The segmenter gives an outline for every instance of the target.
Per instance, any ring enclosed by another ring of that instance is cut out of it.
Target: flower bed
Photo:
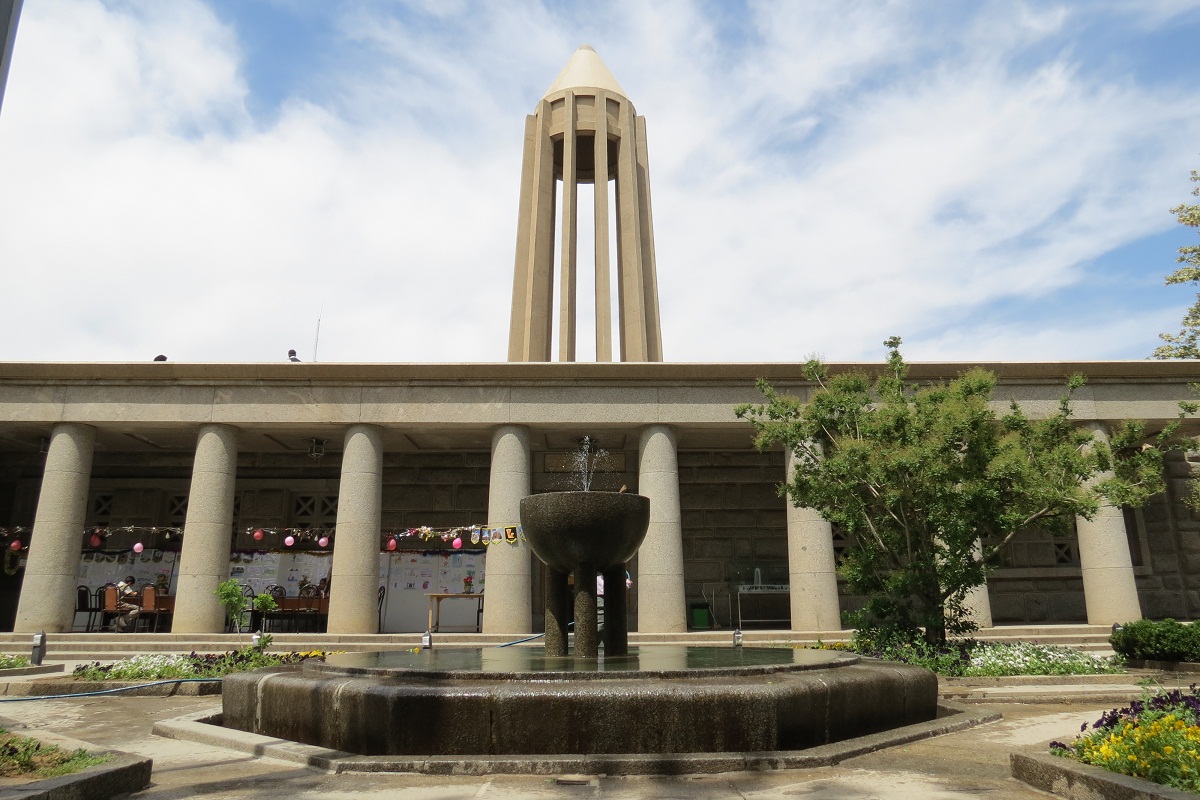
[[[1079,675],[1120,673],[1124,670],[1118,660],[1097,656],[1068,647],[1036,644],[1027,642],[1003,643],[965,640],[941,649],[932,648],[919,641],[893,641],[885,643],[857,639],[850,643],[817,644],[819,648],[849,650],[865,656],[923,666],[943,676],[952,677],[1043,675]]]
[[[327,652],[321,650],[275,653],[251,646],[221,654],[166,654],[144,655],[107,663],[95,662],[76,667],[72,675],[75,679],[93,681],[160,680],[175,678],[219,678],[227,674],[281,665],[296,664],[310,658],[324,658]]]
[[[1051,753],[1117,772],[1186,791],[1200,792],[1200,698],[1194,683],[1187,694],[1181,690],[1162,691],[1134,702],[1128,707],[1107,712],[1089,727],[1085,722],[1079,736],[1070,744],[1051,742]]]
[[[26,668],[32,665],[27,656],[21,655],[0,654],[0,670],[7,669],[15,669]]]
[[[45,744],[33,738],[15,735],[0,727],[0,777],[49,777],[70,774],[107,761],[109,757],[103,754],[93,755],[82,749],[68,751],[53,745]]]

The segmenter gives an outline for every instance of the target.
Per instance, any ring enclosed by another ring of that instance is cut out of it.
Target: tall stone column
[[[485,600],[482,629],[484,633],[524,634],[532,631],[531,590],[531,552],[522,540],[515,545],[499,544],[488,546],[485,571]],[[489,491],[488,520],[491,525],[517,524],[520,518],[520,500],[531,493],[531,458],[528,428],[506,424],[493,432]]]
[[[836,571],[836,557],[831,523],[813,509],[797,507],[787,498],[787,521],[791,622],[791,629],[795,631],[833,631],[842,629]],[[788,449],[785,460],[785,481],[790,482],[794,469],[794,453]]]
[[[641,431],[639,450],[639,493],[650,499],[650,521],[647,536],[638,553],[638,575],[636,589],[638,593],[638,631],[644,633],[686,632],[686,618],[682,534],[676,439],[672,429],[665,425],[649,425]]]
[[[1076,517],[1079,551],[1088,623],[1107,625],[1139,620],[1142,616],[1130,555],[1123,513],[1119,508],[1104,503],[1091,521]],[[1108,436],[1104,426],[1093,422],[1089,427],[1097,440],[1107,442]],[[1110,476],[1106,475],[1097,476],[1097,481]]]
[[[18,608],[13,630],[17,633],[71,631],[74,617],[76,578],[80,561],[94,446],[95,429],[90,426],[73,423],[58,423],[52,430]]]
[[[970,618],[980,629],[993,627],[993,621],[987,584],[986,577],[984,583],[968,591],[964,600],[964,607]],[[976,560],[982,560],[983,556],[982,542],[977,539],[974,546],[973,553]]]
[[[331,579],[328,633],[357,634],[378,632],[378,602],[383,460],[382,428],[374,425],[356,424],[347,430],[343,451]]]
[[[228,578],[230,548],[233,523],[238,446],[238,430],[231,425],[208,424],[201,427],[198,436],[190,487],[176,594],[177,598],[172,629],[173,633],[223,633],[226,613],[215,593],[217,585]]]

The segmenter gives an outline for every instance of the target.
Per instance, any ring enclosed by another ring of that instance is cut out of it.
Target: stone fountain
[[[648,529],[649,499],[633,494],[583,491],[527,496],[520,505],[525,541],[548,568],[545,647],[481,647],[338,654],[320,663],[227,676],[222,689],[224,726],[367,756],[464,757],[456,771],[538,771],[536,759],[526,769],[495,758],[571,754],[603,759],[604,771],[645,770],[647,754],[760,753],[797,750],[932,719],[936,714],[937,680],[929,670],[905,665],[864,661],[850,653],[786,648],[699,647],[679,645],[627,647],[625,564],[636,552]],[[604,575],[606,610],[602,655],[597,633],[596,574]],[[575,648],[568,656],[567,615],[571,604],[568,574],[574,577]]]
[[[645,537],[649,522],[650,503],[647,498],[634,494],[583,491],[540,494],[522,498],[520,509],[523,532],[530,547],[547,568],[546,591],[546,656],[567,656],[568,610],[572,604],[568,576],[574,579],[575,657],[595,659],[598,655],[597,604],[597,574],[603,575],[605,589],[604,653],[606,657],[627,655],[627,596],[625,563],[633,557]]]

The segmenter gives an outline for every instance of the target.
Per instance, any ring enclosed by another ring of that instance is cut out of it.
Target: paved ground
[[[0,717],[32,728],[48,729],[101,745],[146,755],[154,758],[153,787],[133,797],[157,800],[198,797],[222,799],[285,798],[332,800],[379,797],[419,800],[451,800],[458,798],[576,797],[637,798],[802,798],[809,800],[951,800],[955,798],[1050,798],[1008,777],[1008,755],[1016,749],[1033,748],[1044,753],[1044,744],[1053,739],[1071,739],[1084,721],[1092,721],[1111,704],[1087,699],[1072,703],[1046,702],[1048,696],[1071,696],[1073,686],[1028,687],[1030,703],[1005,694],[1005,701],[981,706],[1004,713],[1004,721],[848,760],[839,766],[809,770],[678,777],[616,777],[574,776],[574,783],[547,777],[498,776],[487,778],[454,778],[407,775],[326,775],[268,759],[256,759],[223,749],[151,736],[153,722],[219,705],[219,698],[103,697],[0,703]],[[1135,697],[1141,690],[1134,684],[1123,686]]]

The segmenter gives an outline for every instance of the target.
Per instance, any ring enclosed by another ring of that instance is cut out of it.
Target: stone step
[[[47,659],[64,661],[109,661],[145,653],[222,652],[249,644],[251,634],[93,633],[48,634],[47,641]],[[992,641],[1034,641],[1046,644],[1060,644],[1099,654],[1112,654],[1107,640],[1111,632],[1107,626],[1077,625],[1041,626],[1000,626],[977,632],[976,638]],[[272,650],[335,650],[358,651],[395,649],[420,646],[421,633],[387,634],[326,634],[272,633]],[[852,631],[747,630],[743,632],[744,644],[754,646],[847,641]],[[726,646],[732,643],[732,631],[727,629],[664,634],[630,633],[630,644],[687,644],[701,646]],[[465,646],[495,646],[525,638],[521,636],[448,632],[434,634],[435,645],[442,647]],[[0,653],[25,654],[30,650],[31,634],[0,633]]]

